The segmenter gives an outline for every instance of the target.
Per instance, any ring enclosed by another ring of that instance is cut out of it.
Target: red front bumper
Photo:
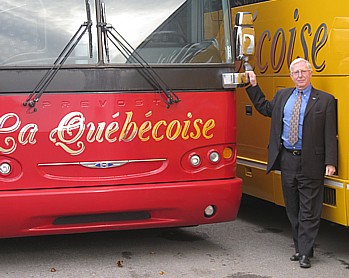
[[[183,182],[171,183],[143,184],[128,186],[112,186],[80,188],[69,188],[44,190],[0,191],[0,237],[11,237],[88,232],[165,227],[188,226],[220,222],[230,221],[236,218],[240,204],[242,192],[242,183],[239,178],[224,180],[213,180],[201,182]],[[216,213],[211,217],[206,217],[203,212],[208,205],[213,205],[216,209]]]

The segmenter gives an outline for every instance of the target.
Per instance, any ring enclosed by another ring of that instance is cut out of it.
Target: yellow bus
[[[337,101],[338,161],[338,168],[337,175],[333,177],[325,177],[325,185],[323,211],[322,218],[345,226],[349,226],[349,109],[349,2],[345,0],[335,0],[330,3],[326,0],[309,1],[297,0],[274,0],[270,1],[236,1],[247,5],[232,7],[233,15],[239,11],[247,11],[252,13],[256,35],[256,52],[253,58],[249,61],[257,74],[258,82],[269,100],[281,88],[293,86],[289,73],[290,62],[297,57],[302,57],[308,59],[313,67],[312,85],[316,88],[326,91],[334,95]],[[267,148],[269,136],[270,119],[262,116],[254,109],[244,89],[240,88],[237,97],[237,124],[238,162],[237,173],[243,180],[243,193],[248,194],[284,206],[281,185],[280,172],[276,171],[268,175],[265,174],[267,155]]]

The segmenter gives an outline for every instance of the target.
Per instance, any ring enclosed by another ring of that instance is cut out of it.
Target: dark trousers
[[[301,174],[301,156],[290,153],[283,149],[281,153],[281,168],[282,186],[287,215],[291,224],[294,243],[296,252],[308,256],[312,254],[313,246],[319,229],[323,199],[323,187],[324,179],[310,179]]]

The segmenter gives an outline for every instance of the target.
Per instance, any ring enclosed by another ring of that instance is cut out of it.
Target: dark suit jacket
[[[302,150],[301,158],[303,175],[309,178],[320,179],[324,176],[326,165],[334,165],[337,169],[337,145],[336,122],[336,109],[335,100],[333,96],[322,91],[312,88],[311,92],[305,113],[303,127]],[[254,87],[250,86],[246,90],[254,106],[259,112],[265,116],[271,117],[271,124],[268,151],[268,159],[267,174],[272,170],[280,170],[279,156],[282,146],[283,113],[284,107],[294,88],[288,88],[278,91],[271,101],[266,100],[264,94],[258,85]]]

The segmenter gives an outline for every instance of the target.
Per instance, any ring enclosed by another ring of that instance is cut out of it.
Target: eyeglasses
[[[297,71],[291,72],[291,75],[294,76],[299,76],[301,74],[303,76],[307,74],[307,73],[311,71],[309,70],[299,70]]]

